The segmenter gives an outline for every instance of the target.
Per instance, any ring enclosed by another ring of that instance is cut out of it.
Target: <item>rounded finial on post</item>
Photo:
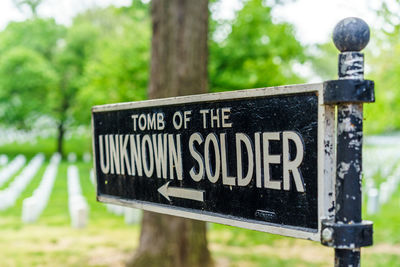
[[[337,24],[333,32],[333,41],[335,45],[340,52],[360,51],[365,48],[369,41],[370,37],[370,31],[369,27],[365,21],[359,18],[354,17],[350,17],[342,20]]]

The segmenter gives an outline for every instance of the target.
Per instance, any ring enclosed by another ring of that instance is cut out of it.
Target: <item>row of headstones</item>
[[[57,174],[58,166],[61,159],[60,154],[56,153],[52,157],[43,175],[43,177],[38,187],[36,188],[31,196],[23,200],[22,211],[22,222],[28,223],[35,222],[39,217],[47,205],[51,193],[54,185]]]
[[[1,155],[0,159],[1,158],[3,160],[0,160],[2,164],[0,165],[4,166],[0,171],[0,187],[4,185],[15,173],[23,167],[26,161],[26,160],[25,156],[21,155],[16,156],[7,166],[8,159],[5,155]]]
[[[363,171],[366,178],[373,178],[373,176],[378,174],[382,177],[388,177],[393,171],[393,169],[400,160],[400,154],[399,152],[400,146],[386,146],[388,147],[371,148],[365,149],[363,155]]]
[[[68,185],[69,205],[69,209],[71,220],[72,227],[78,228],[82,228],[86,226],[88,222],[89,207],[85,199],[82,194],[79,179],[79,175],[78,168],[72,164],[68,169]],[[112,213],[118,215],[123,215],[126,224],[135,224],[139,221],[141,214],[139,210],[127,207],[124,207],[111,204],[106,204],[107,210]],[[93,185],[97,184],[96,183],[94,177],[93,169],[90,172],[90,179]]]
[[[1,169],[0,172],[0,187],[4,184],[3,179],[6,179],[1,177],[9,177],[11,176],[22,167],[25,163],[25,158],[23,155],[19,155],[12,161],[13,165],[8,165],[6,164],[10,162],[7,156],[8,155],[2,154],[0,156],[0,168],[4,166],[6,166],[6,168]],[[78,159],[77,154],[72,152],[67,155],[67,161],[71,163],[75,163]],[[90,162],[92,158],[91,153],[87,152],[84,152],[82,156],[82,160],[86,163]]]
[[[392,174],[388,177],[386,181],[380,184],[379,189],[375,187],[367,188],[367,214],[375,214],[379,212],[380,206],[388,202],[396,191],[400,183],[400,164]]]
[[[107,211],[115,215],[120,216],[124,216],[124,220],[126,224],[130,225],[137,224],[141,220],[142,214],[141,210],[123,206],[111,204],[107,203],[108,204],[105,204]],[[93,169],[90,172],[90,179],[93,185],[96,187],[96,180]]]
[[[0,145],[8,144],[16,142],[17,143],[24,143],[28,142],[31,143],[35,143],[39,134],[34,131],[29,131],[20,130],[12,128],[0,128]]]
[[[364,192],[366,192],[367,204],[367,214],[375,214],[379,212],[380,206],[388,202],[396,191],[400,183],[400,155],[399,150],[394,147],[388,147],[384,148],[380,147],[381,148],[370,148],[365,150],[363,167],[364,169],[364,173],[365,185]],[[386,181],[377,186],[373,178],[378,175],[386,179]]]
[[[89,207],[84,196],[83,196],[79,179],[79,175],[78,168],[74,165],[69,165],[67,172],[68,196],[68,204],[72,227],[77,228],[82,228],[86,226],[88,222],[89,211]]]
[[[78,159],[77,155],[73,152],[70,152],[67,156],[67,158],[68,162],[73,163],[75,163]],[[83,162],[87,163],[91,161],[92,158],[90,153],[89,152],[85,152],[84,154],[83,152],[82,158]]]
[[[36,221],[46,207],[56,179],[58,166],[61,159],[60,155],[56,152],[52,157],[45,171],[42,179],[39,185],[34,191],[31,197],[29,197],[23,200],[22,211],[22,221],[26,223],[31,223]],[[68,171],[68,178],[67,182],[68,186],[68,203],[72,226],[76,228],[81,228],[87,226],[88,206],[85,199],[82,195],[79,180],[78,170],[76,166],[69,166]],[[30,162],[14,180],[8,188],[0,192],[0,209],[3,210],[14,205],[15,201],[23,190],[35,175],[42,164],[44,160],[43,154],[37,154]],[[14,160],[9,165],[14,166]],[[18,162],[20,162],[20,157],[17,157]],[[6,167],[3,169],[10,169]]]
[[[42,180],[31,196],[23,200],[22,211],[22,221],[26,223],[31,223],[37,220],[47,205],[50,195],[52,191],[57,174],[58,166],[62,157],[57,153],[52,156],[49,164],[44,172]],[[79,173],[76,166],[70,165],[67,172],[68,178],[68,204],[72,227],[81,228],[86,226],[88,220],[89,208],[85,199],[82,194],[79,179]],[[43,154],[37,154],[28,164],[6,189],[0,191],[0,210],[4,210],[14,205],[16,200],[36,174],[43,163],[45,158]],[[0,170],[0,178],[3,185],[6,182],[19,170],[24,166],[26,160],[23,155],[18,155],[7,165]],[[140,218],[140,211],[135,209],[109,204],[107,204],[107,210],[112,213],[118,215],[124,215],[126,224],[134,224],[138,222]],[[95,184],[94,175],[92,170],[90,176],[92,183]]]
[[[39,217],[44,209],[47,205],[57,174],[58,165],[61,159],[60,155],[56,152],[51,159],[45,171],[39,186],[35,190],[32,196],[23,200],[22,211],[22,221],[26,223],[35,222]],[[14,205],[15,201],[23,190],[35,175],[45,159],[42,154],[37,154],[24,169],[15,179],[13,183],[9,187],[4,190],[0,191],[0,210],[3,210]],[[75,166],[70,166],[68,172],[69,211],[70,211],[72,226],[77,228],[84,227],[87,223],[87,206],[86,202],[82,196],[77,174],[77,170]],[[19,155],[0,171],[0,181],[2,185],[25,164],[25,156]]]
[[[8,186],[8,187],[0,191],[0,210],[4,210],[14,205],[16,200],[34,177],[39,169],[43,163],[45,158],[43,154],[39,153],[31,159],[31,160],[26,166],[13,180]],[[4,168],[6,169],[10,165],[16,160],[18,160],[18,155],[17,158]],[[11,176],[6,179],[7,181]],[[17,169],[19,169],[23,166],[21,166]]]
[[[41,118],[45,120],[41,123],[36,123],[40,126],[35,129],[28,131],[18,129],[10,127],[6,128],[0,127],[0,145],[9,144],[15,142],[21,144],[29,142],[33,144],[37,142],[38,137],[47,138],[55,136],[56,132],[54,126],[50,126],[55,123],[50,121],[45,122],[46,118]],[[65,135],[65,139],[68,140],[74,136],[88,136],[88,128],[80,126],[75,129],[68,131]]]

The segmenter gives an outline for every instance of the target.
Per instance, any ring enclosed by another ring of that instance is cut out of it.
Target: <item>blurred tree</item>
[[[153,0],[151,9],[153,30],[152,42],[151,71],[151,77],[149,87],[149,98],[155,98],[202,93],[207,92],[207,62],[208,54],[207,43],[208,21],[208,0],[189,0],[185,1],[177,0]],[[211,257],[207,247],[206,230],[206,224],[202,222],[165,215],[144,212],[141,231],[140,244],[133,259],[129,262],[127,266],[144,267],[160,266],[171,267],[206,267],[212,265]]]
[[[94,53],[94,48],[98,35],[98,31],[92,26],[88,24],[73,24],[68,30],[66,38],[62,40],[62,44],[58,48],[58,52],[54,59],[53,64],[59,75],[60,79],[58,86],[50,92],[50,104],[52,109],[51,113],[57,124],[57,151],[63,155],[63,141],[66,128],[73,120],[72,110],[77,104],[76,96],[82,87],[83,73],[86,62],[90,56]],[[88,113],[90,112],[80,110],[79,113]]]
[[[60,118],[65,118],[65,100],[71,96],[65,94],[66,76],[64,70],[67,68],[71,70],[69,62],[64,59],[70,56],[69,44],[66,44],[66,40],[70,41],[70,38],[65,39],[67,31],[65,27],[57,24],[54,19],[48,19],[34,18],[21,22],[16,22],[10,23],[4,31],[0,33],[0,55],[4,54],[7,55],[8,51],[13,51],[15,47],[22,47],[41,58],[52,71],[52,73],[58,78],[53,80],[59,81],[57,83],[51,82],[52,88],[48,88],[44,79],[40,79],[43,83],[42,89],[38,83],[36,91],[32,91],[32,95],[24,94],[22,90],[15,90],[11,92],[20,99],[24,103],[28,103],[37,98],[32,96],[38,96],[39,102],[37,106],[33,106],[27,105],[26,108],[18,108],[19,117],[14,117],[15,121],[10,120],[9,123],[17,123],[22,119],[30,121],[30,125],[34,123],[29,116],[30,113],[29,106],[38,118],[41,115],[50,115],[58,121],[58,137],[63,136],[63,129],[60,125]],[[22,57],[16,64],[15,69],[17,72],[24,66],[30,66],[39,60],[30,62],[33,57]],[[31,79],[26,78],[18,83],[25,83],[27,88],[32,85],[33,77],[35,73],[31,73]],[[8,112],[17,112],[12,110],[10,106],[3,103],[0,107]],[[62,139],[58,138],[58,152],[62,153]],[[0,64],[0,68],[8,64],[7,59],[3,59]],[[4,94],[5,99],[11,96]],[[81,58],[81,55],[76,56]],[[73,64],[78,62],[71,62]],[[26,124],[19,124],[27,126]]]
[[[49,114],[50,109],[48,94],[57,89],[59,77],[54,68],[53,62],[59,41],[63,36],[65,32],[65,28],[56,24],[53,19],[30,19],[23,22],[12,22],[0,34],[0,84],[1,90],[0,109],[5,116],[1,123],[13,124],[19,127],[31,127],[34,123],[34,119],[44,114]]]
[[[400,131],[400,62],[396,59],[400,57],[400,42],[398,37],[400,33],[400,0],[384,0],[379,2],[375,9],[377,16],[381,21],[381,25],[372,29],[372,38],[371,43],[366,50],[366,62],[369,71],[367,77],[375,81],[375,87],[376,103],[364,106],[366,121],[365,125],[365,129],[367,133],[375,134],[385,132]],[[376,25],[369,25],[373,27]]]
[[[365,105],[364,111],[366,122],[364,127],[367,133],[371,134],[386,133],[400,130],[400,63],[395,59],[400,57],[400,43],[392,44],[390,50],[382,49],[380,55],[376,57],[366,57],[366,60],[370,67],[370,71],[366,77],[375,81],[375,91],[376,103]]]
[[[32,18],[22,22],[11,22],[4,31],[0,33],[0,55],[5,55],[10,50],[17,46],[23,47],[35,52],[43,57],[58,76],[58,82],[47,94],[44,102],[34,112],[52,116],[56,120],[58,132],[57,141],[57,149],[61,154],[63,150],[63,138],[66,130],[73,122],[86,123],[90,122],[90,107],[96,104],[101,104],[141,99],[145,98],[148,79],[148,71],[150,40],[150,25],[147,5],[138,0],[134,0],[130,8],[117,8],[93,9],[77,16],[74,20],[73,25],[68,28],[58,25],[51,19]],[[11,105],[0,104],[0,110],[6,111]],[[29,101],[20,94],[21,102]],[[25,1],[20,1],[20,5],[26,5]],[[2,61],[0,65],[6,63]]]
[[[38,117],[49,111],[48,107],[45,103],[48,98],[48,93],[57,86],[58,76],[49,63],[42,55],[30,49],[22,47],[15,47],[2,54],[0,58],[0,116],[2,119],[2,123],[12,124],[17,126],[26,128],[32,126],[32,122]]]
[[[146,89],[148,85],[150,52],[150,20],[148,12],[148,5],[144,4],[140,1],[133,1],[132,6],[128,8],[97,10],[98,16],[91,11],[81,15],[76,19],[77,24],[88,23],[97,27],[100,33],[92,57],[89,58],[86,64],[83,76],[83,88],[79,92],[77,100],[79,109],[74,112],[88,111],[94,105],[140,100],[146,99]],[[87,123],[90,119],[90,111],[75,117],[81,122]]]
[[[60,90],[53,95],[55,116],[58,123],[58,149],[62,152],[62,141],[66,127],[73,122],[87,124],[90,120],[90,108],[95,105],[145,99],[146,95],[146,89],[148,81],[148,71],[150,43],[150,19],[148,13],[148,5],[138,0],[133,0],[131,6],[120,8],[110,7],[103,9],[91,9],[77,16],[71,26],[55,61],[57,70],[60,74]]]
[[[13,48],[17,46],[25,47],[33,50],[44,56],[47,60],[52,61],[56,52],[58,51],[58,47],[62,44],[62,41],[66,33],[66,27],[57,24],[54,19],[45,19],[37,18],[35,19],[30,19],[20,22],[12,22],[8,24],[5,30],[0,33],[0,55],[6,52],[5,51]]]
[[[248,0],[243,2],[243,7],[237,14],[233,21],[215,21],[211,22],[210,58],[209,70],[210,76],[210,87],[214,91],[261,87],[280,85],[291,83],[298,83],[303,80],[295,74],[292,67],[295,62],[302,63],[306,58],[304,49],[294,36],[294,29],[292,25],[284,22],[279,23],[275,22],[272,16],[272,7],[277,4],[276,1]]]
[[[338,51],[332,41],[321,44],[316,44],[310,49],[309,56],[310,61],[315,74],[319,76],[323,80],[328,80],[337,79],[338,71]]]
[[[33,17],[37,17],[37,9],[39,5],[44,1],[42,0],[13,0],[14,4],[21,10],[22,10],[24,6],[27,6],[29,9]]]
[[[58,25],[51,19],[34,18],[21,22],[10,23],[4,31],[0,33],[0,56],[18,45],[39,53],[52,67],[57,74],[58,84],[50,92],[48,100],[42,107],[47,110],[44,106],[49,105],[52,110],[50,114],[56,119],[58,127],[58,150],[62,152],[62,142],[65,129],[73,122],[88,123],[90,118],[89,110],[92,105],[146,99],[146,88],[149,80],[150,38],[151,30],[150,26],[149,5],[139,0],[133,0],[131,7],[98,9],[88,10],[74,19],[73,25],[68,28]],[[305,58],[303,49],[293,36],[293,27],[286,23],[274,23],[271,14],[272,8],[260,0],[243,1],[244,6],[233,21],[223,22],[211,20],[210,57],[209,71],[210,77],[210,86],[213,91],[232,89],[238,89],[295,83],[302,80],[292,71],[292,63],[302,62]],[[15,0],[20,6],[29,5],[35,10],[42,1],[36,0]],[[218,31],[227,25],[231,29],[225,38],[218,38]],[[272,6],[277,1],[270,1]]]

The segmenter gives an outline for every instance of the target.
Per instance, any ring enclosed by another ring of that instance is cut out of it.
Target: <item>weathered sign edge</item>
[[[229,100],[267,96],[289,95],[313,92],[317,92],[319,105],[318,110],[318,183],[318,231],[311,231],[307,228],[303,228],[285,225],[273,224],[251,223],[225,217],[217,216],[203,215],[195,212],[183,211],[179,211],[179,215],[170,212],[180,210],[175,207],[171,208],[162,207],[160,208],[158,204],[152,203],[145,204],[138,201],[122,199],[111,196],[97,194],[97,200],[101,202],[128,206],[161,213],[175,215],[191,219],[203,220],[218,223],[234,226],[270,233],[316,241],[320,241],[321,221],[330,218],[335,215],[333,209],[335,196],[334,193],[335,157],[334,153],[335,141],[335,106],[324,105],[323,100],[323,83],[292,85],[242,90],[217,93],[204,94],[158,99],[102,105],[92,107],[92,133],[94,137],[94,130],[93,113],[111,111],[152,107],[166,105],[173,105],[211,101]],[[94,138],[92,138],[93,160],[95,175],[97,174],[96,167],[96,156],[95,151]]]
[[[108,111],[132,109],[165,105],[175,105],[187,103],[193,103],[211,101],[230,100],[259,97],[263,96],[286,95],[317,91],[321,95],[323,91],[323,83],[316,83],[314,84],[308,84],[290,85],[273,87],[269,87],[250,89],[239,90],[215,93],[199,94],[195,95],[172,97],[139,101],[118,103],[93,106],[92,109],[92,113]]]
[[[307,234],[315,234],[318,232],[307,228],[286,225],[282,227],[277,227],[277,224],[265,222],[257,222],[259,221],[245,219],[241,220],[233,216],[232,217],[211,212],[206,212],[198,211],[194,212],[189,209],[180,207],[175,207],[171,208],[163,204],[153,203],[137,200],[129,200],[111,196],[99,195],[97,198],[98,201],[103,202],[141,209],[148,211],[165,214],[197,220],[217,223],[249,229],[264,232],[275,234],[290,236],[301,233],[304,235],[298,238],[309,239],[311,238]]]

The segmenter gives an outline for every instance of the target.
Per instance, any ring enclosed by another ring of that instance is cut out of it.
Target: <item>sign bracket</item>
[[[323,245],[335,248],[336,249],[350,249],[359,248],[367,246],[371,246],[373,242],[373,223],[370,221],[363,221],[360,223],[346,224],[342,224],[336,223],[331,220],[322,221],[321,242]]]
[[[333,80],[324,82],[324,104],[333,104],[356,103],[370,103],[375,102],[374,87],[374,82],[370,80],[347,79],[345,80]]]

